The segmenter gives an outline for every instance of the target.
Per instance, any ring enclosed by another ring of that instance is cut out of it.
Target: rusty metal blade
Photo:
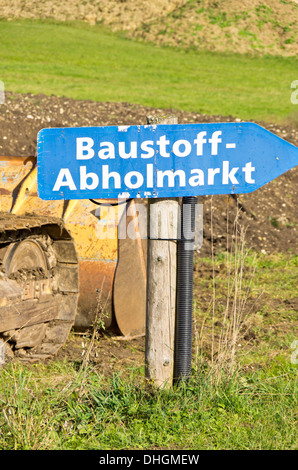
[[[129,204],[129,216],[127,211],[123,213],[122,217],[119,223],[118,229],[123,233],[123,224],[125,227],[125,233],[128,234],[129,227],[135,231],[135,238],[128,237],[118,240],[118,264],[116,269],[113,293],[114,311],[117,324],[122,334],[126,336],[139,335],[144,334],[145,330],[146,316],[146,252],[147,244],[141,235],[141,227],[143,228],[146,222],[140,213],[138,218],[134,199]]]

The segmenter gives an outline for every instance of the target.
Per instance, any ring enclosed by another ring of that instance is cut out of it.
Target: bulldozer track
[[[0,337],[5,344],[6,356],[12,357],[16,356],[25,361],[37,361],[54,355],[63,346],[74,323],[77,307],[79,292],[78,260],[73,240],[60,219],[48,217],[22,216],[4,213],[0,213]]]

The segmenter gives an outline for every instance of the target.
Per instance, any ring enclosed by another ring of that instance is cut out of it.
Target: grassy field
[[[189,51],[176,48],[162,47],[126,39],[120,35],[113,34],[99,25],[91,27],[82,23],[60,23],[24,20],[12,21],[0,20],[0,52],[1,56],[0,77],[8,91],[53,94],[72,98],[87,99],[98,101],[123,101],[156,107],[188,110],[209,114],[230,115],[244,119],[280,121],[291,115],[295,110],[291,100],[291,84],[297,77],[297,62],[296,58],[268,57],[255,58],[244,55]]]
[[[295,380],[293,371],[289,365],[281,367],[272,375],[257,372],[245,378],[214,386],[204,371],[193,377],[189,385],[178,390],[157,392],[136,384],[140,382],[139,374],[132,372],[129,381],[116,374],[109,385],[95,369],[89,369],[83,378],[72,365],[55,363],[51,368],[14,366],[6,369],[1,375],[0,449],[5,450],[44,450],[129,449],[209,450],[228,449],[239,450],[264,449],[296,449],[295,408],[297,404],[295,397]]]
[[[170,449],[214,449],[295,449],[297,445],[297,343],[295,329],[295,299],[297,295],[297,256],[290,254],[243,253],[241,246],[235,258],[223,252],[214,257],[198,260],[206,275],[194,271],[194,326],[192,376],[189,382],[171,390],[158,390],[145,380],[143,363],[126,369],[118,364],[113,376],[105,376],[94,361],[53,360],[40,364],[25,365],[17,362],[10,363],[0,370],[0,450],[29,449]],[[157,107],[200,111],[207,114],[231,115],[245,119],[281,121],[293,113],[290,84],[297,78],[297,62],[294,58],[242,56],[180,50],[132,41],[110,32],[98,25],[93,27],[79,23],[60,23],[40,21],[10,21],[0,20],[0,79],[4,82],[6,90],[22,93],[40,93],[102,101],[122,101]],[[96,349],[102,338],[98,338],[92,347]],[[131,348],[135,347],[128,342],[122,347]]]
[[[234,261],[223,253],[212,259],[199,260],[207,267],[216,268],[219,264],[225,268],[212,279],[195,276],[194,340],[193,345],[192,374],[189,382],[171,390],[158,390],[145,381],[143,364],[125,368],[118,364],[112,376],[104,376],[98,366],[91,362],[52,361],[37,365],[8,364],[0,373],[0,449],[83,449],[196,450],[295,449],[297,445],[296,413],[297,409],[297,349],[293,349],[295,320],[293,311],[284,300],[294,298],[297,281],[297,255],[255,255],[250,252],[240,264],[241,278],[226,275]],[[237,310],[240,329],[227,337],[236,340],[236,348],[221,349],[224,354],[210,354],[214,339],[214,346],[220,336],[235,319],[226,315],[221,303],[229,298],[232,306],[236,290],[238,304],[251,306],[262,295],[265,300],[252,310]],[[203,311],[197,306],[206,294],[215,301],[215,310]],[[245,338],[243,327],[249,328],[251,341]],[[126,348],[134,347],[128,342]]]

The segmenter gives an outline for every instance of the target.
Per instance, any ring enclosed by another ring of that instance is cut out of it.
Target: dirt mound
[[[6,92],[5,104],[0,105],[0,155],[13,156],[30,156],[36,154],[36,146],[37,134],[40,129],[47,127],[58,127],[114,125],[146,124],[146,116],[151,115],[158,116],[172,114],[176,114],[179,123],[196,122],[221,122],[234,121],[233,117],[208,116],[197,113],[184,112],[173,110],[156,109],[127,103],[105,103],[74,100],[53,96],[22,94]],[[285,252],[290,251],[297,253],[297,227],[298,219],[297,215],[298,197],[297,193],[298,171],[296,167],[265,186],[252,193],[236,197],[226,196],[200,197],[200,202],[204,204],[204,242],[200,254],[209,256],[211,252],[211,241],[216,251],[225,250],[227,241],[227,219],[232,226],[238,207],[240,211],[240,221],[247,231],[246,238],[248,246],[269,253],[276,251]],[[269,124],[259,123],[264,127],[298,146],[298,130],[290,126],[284,127]],[[228,231],[231,236],[232,230],[230,226]],[[211,212],[212,216],[212,233],[211,230]]]
[[[150,41],[154,41],[159,44],[220,52],[281,55],[282,56],[296,56],[298,52],[297,40],[298,22],[298,7],[295,2],[274,0],[261,1],[255,0],[225,0],[218,2],[210,0],[184,2],[183,6],[178,7],[164,18],[145,22],[134,31],[134,36]]]
[[[268,54],[288,56],[295,56],[298,52],[297,40],[298,22],[298,2],[294,0],[225,0],[219,2],[212,0],[156,0],[148,2],[141,0],[88,0],[84,2],[77,0],[70,2],[63,0],[55,0],[40,2],[33,0],[28,1],[18,0],[11,2],[0,0],[0,17],[9,18],[52,18],[60,21],[81,20],[93,25],[97,23],[103,23],[113,30],[125,31],[130,37],[139,38],[159,44],[223,52],[230,52]]]
[[[157,0],[149,2],[144,0],[140,0],[136,1],[132,0],[89,0],[82,2],[79,0],[74,0],[70,2],[63,0],[53,0],[40,2],[33,0],[25,2],[22,0],[15,0],[11,2],[0,0],[0,17],[11,18],[50,18],[62,21],[82,20],[87,22],[92,25],[99,23],[103,23],[111,27],[115,30],[134,30],[145,22],[155,20],[153,19],[162,18],[172,11],[186,3],[184,0]]]

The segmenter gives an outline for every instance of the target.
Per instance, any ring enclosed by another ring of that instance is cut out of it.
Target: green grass
[[[293,58],[269,57],[253,57],[229,54],[229,55],[165,47],[129,40],[120,35],[113,34],[99,25],[92,27],[78,22],[70,24],[28,20],[8,21],[0,20],[0,78],[5,84],[6,90],[23,93],[28,92],[50,94],[78,99],[90,99],[96,101],[122,101],[156,107],[186,110],[212,114],[231,115],[244,119],[281,121],[295,111],[290,99],[292,81],[297,78],[297,60]]]
[[[108,381],[99,375],[94,368],[89,369],[84,380],[73,367],[65,363],[56,363],[56,369],[51,365],[51,377],[47,382],[40,377],[40,367],[10,366],[0,372],[0,449],[5,450],[42,450],[138,449],[142,450],[159,449],[215,450],[222,449],[244,450],[249,449],[295,449],[295,411],[297,401],[294,366],[282,364],[271,374],[260,371],[215,387],[205,372],[193,376],[188,385],[169,391],[152,390],[149,386],[140,385],[140,378],[133,372],[129,381],[118,374]],[[64,367],[64,375],[72,373],[73,379],[65,384],[60,375]]]
[[[272,450],[297,449],[296,421],[297,417],[297,366],[292,347],[295,319],[293,310],[284,316],[276,309],[263,311],[261,303],[249,314],[260,321],[252,325],[255,330],[255,336],[252,342],[243,343],[236,353],[238,365],[233,374],[220,373],[220,381],[209,360],[205,359],[204,344],[202,353],[192,357],[192,374],[189,382],[169,390],[160,390],[153,387],[145,379],[142,365],[124,367],[119,360],[113,376],[103,376],[100,368],[96,364],[54,360],[32,365],[10,363],[0,370],[0,449],[102,450],[133,449],[144,450],[157,449],[178,450],[212,450],[227,449],[238,450],[267,449]],[[243,287],[247,284],[251,267],[256,263],[252,288],[248,298],[255,298],[261,289],[282,303],[286,295],[290,300],[295,294],[295,270],[298,258],[293,255],[256,255],[249,253],[245,260]],[[197,302],[208,293],[212,296],[213,287],[199,282],[196,278],[194,293]],[[216,281],[217,300],[226,289],[224,270]],[[226,262],[227,256],[220,254],[214,258],[215,267]],[[203,312],[194,309],[194,321],[202,321]],[[212,266],[212,260],[205,258],[198,261]],[[220,318],[219,303],[216,303],[216,321]],[[200,335],[206,336],[206,330],[201,328]],[[195,328],[194,333],[194,347],[197,332]],[[268,283],[269,272],[273,282]],[[210,317],[205,324],[210,327]],[[281,325],[286,320],[286,329]]]
[[[289,362],[292,353],[291,345],[297,338],[297,312],[295,308],[298,278],[297,267],[298,257],[294,254],[270,254],[247,252],[241,261],[237,263],[237,273],[234,272],[235,263],[234,258],[231,254],[221,253],[217,254],[213,262],[210,258],[195,260],[202,267],[209,267],[210,273],[214,264],[215,269],[220,267],[211,280],[208,276],[195,273],[194,280],[194,288],[197,298],[195,308],[195,318],[198,324],[197,329],[201,338],[199,342],[203,356],[210,357],[211,343],[214,335],[214,344],[219,337],[224,328],[229,326],[229,318],[233,318],[233,308],[235,304],[240,327],[237,333],[236,368],[247,367],[254,369],[259,367],[270,368],[274,361]],[[208,305],[214,299],[215,306],[213,315],[211,306],[208,311]],[[208,347],[206,352],[202,346],[204,342]],[[223,360],[229,363],[227,355]],[[225,352],[230,355],[230,348]],[[229,302],[228,312],[226,309]]]

